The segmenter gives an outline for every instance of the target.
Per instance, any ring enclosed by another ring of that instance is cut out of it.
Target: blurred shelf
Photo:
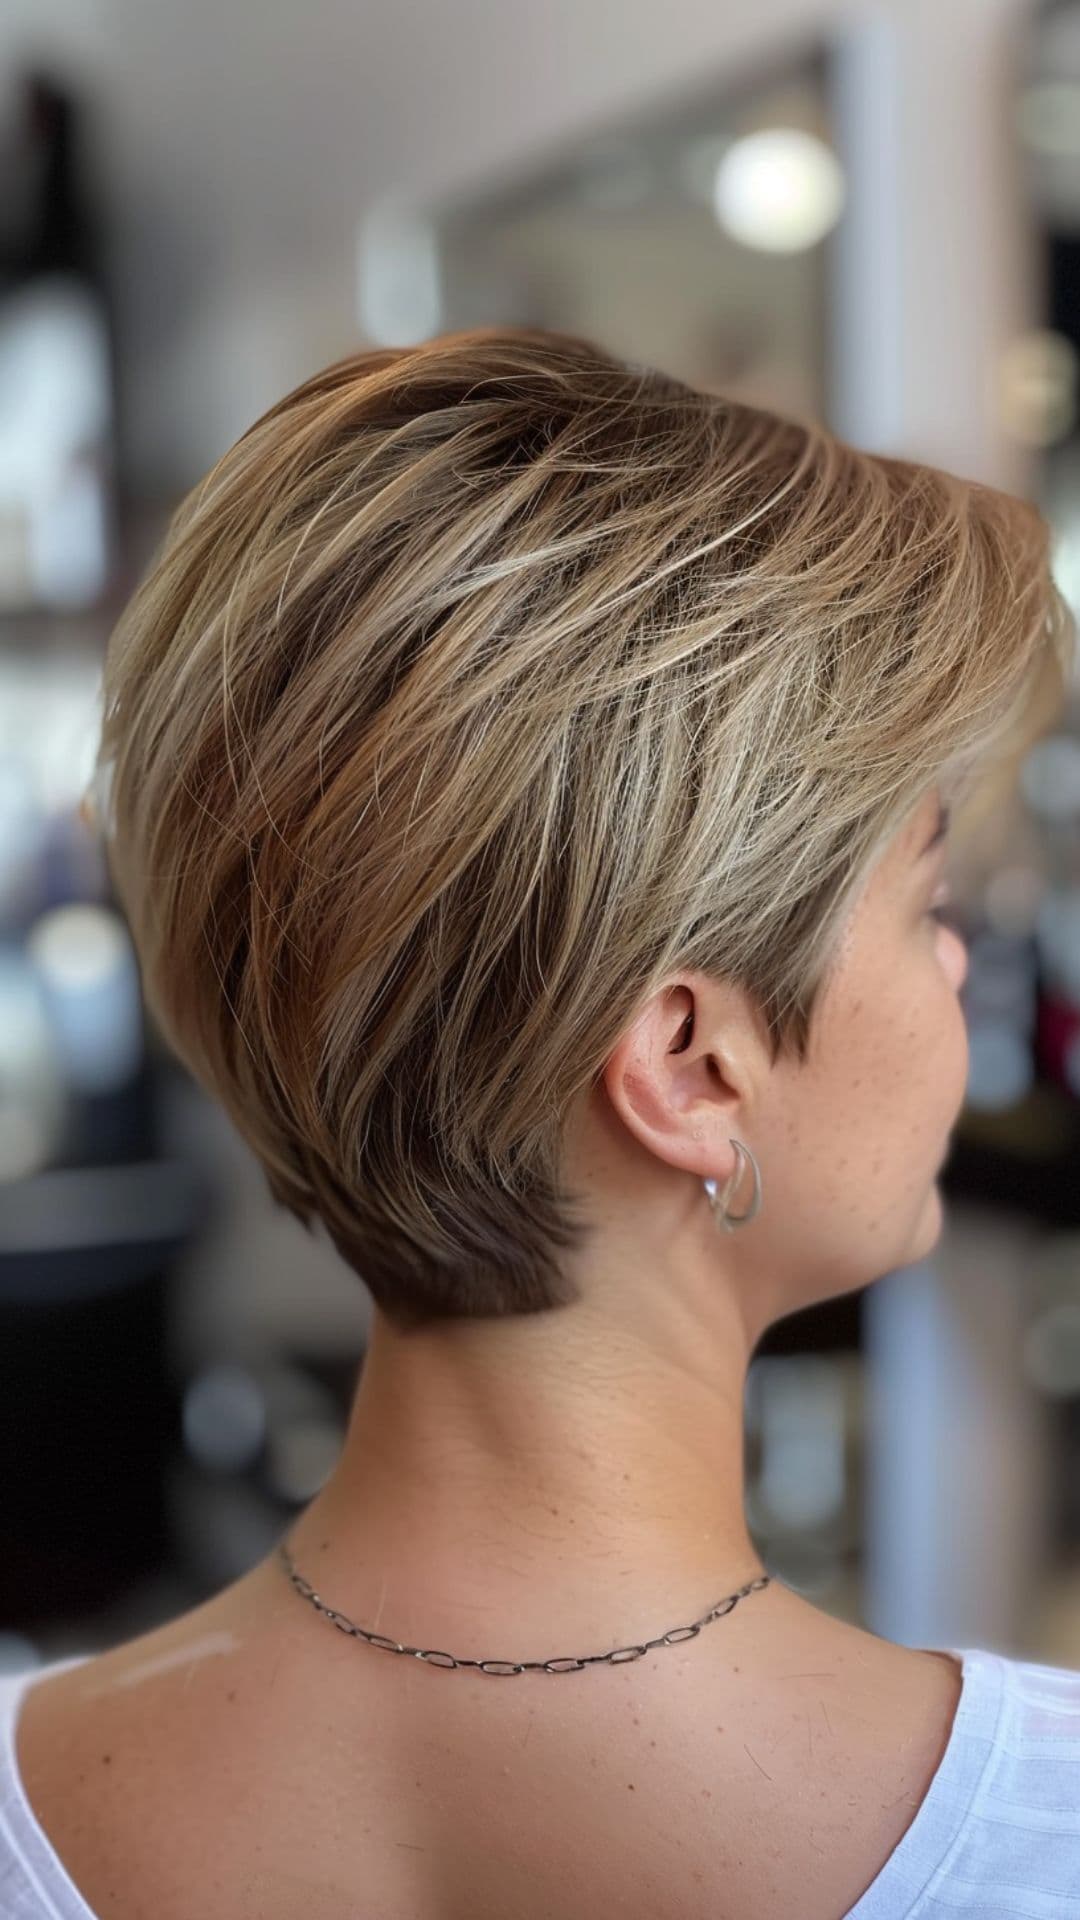
[[[1052,1084],[1039,1083],[1022,1103],[997,1113],[964,1112],[957,1127],[950,1156],[941,1176],[944,1197],[979,1201],[1055,1229],[1080,1227],[1080,1102]]]
[[[214,1200],[199,1171],[183,1160],[163,1159],[114,1165],[54,1169],[4,1187],[0,1212],[0,1308],[36,1306],[99,1295],[140,1279],[151,1265],[166,1263],[202,1228]]]

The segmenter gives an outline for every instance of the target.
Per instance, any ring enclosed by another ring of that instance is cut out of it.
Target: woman
[[[1061,696],[1073,631],[1048,575],[1046,526],[1027,504],[634,367],[573,336],[492,327],[348,359],[309,380],[252,426],[185,502],[110,643],[102,740],[111,864],[161,1030],[250,1141],[278,1201],[331,1238],[374,1297],[372,1334],[339,1463],[276,1551],[208,1604],[121,1647],[7,1684],[6,1912],[117,1920],[573,1918],[587,1913],[691,1919],[1071,1912],[1080,1891],[1080,1677],[973,1649],[908,1649],[831,1617],[767,1574],[744,1518],[743,1394],[754,1345],[776,1319],[927,1256],[942,1230],[938,1175],[965,1092],[964,946],[946,916],[946,810],[982,793],[976,775],[1010,764]]]

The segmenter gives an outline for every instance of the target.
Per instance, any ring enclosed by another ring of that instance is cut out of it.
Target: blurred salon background
[[[9,0],[0,29],[0,1668],[107,1647],[194,1605],[261,1559],[331,1471],[365,1348],[371,1304],[331,1247],[274,1209],[257,1166],[224,1117],[169,1056],[143,1007],[137,966],[92,827],[78,813],[97,737],[99,667],[108,632],[181,496],[265,407],[311,372],[360,344],[413,343],[448,328],[498,321],[565,327],[699,384],[823,420],[865,447],[923,458],[1037,499],[1053,522],[1059,582],[1080,603],[1080,3],[912,0],[841,6],[822,0],[549,0],[542,9],[507,0],[310,0],[303,10],[239,0]],[[972,960],[964,995],[972,1052],[966,1103],[943,1179],[948,1223],[931,1260],[773,1327],[754,1357],[746,1392],[748,1514],[764,1564],[824,1608],[907,1645],[979,1645],[1080,1667],[1080,688],[1058,726],[1037,745],[953,880]]]

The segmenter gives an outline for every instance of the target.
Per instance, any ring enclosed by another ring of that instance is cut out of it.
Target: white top
[[[1018,1661],[983,1649],[947,1649],[963,1662],[962,1689],[948,1744],[917,1815],[877,1877],[844,1920],[1007,1920],[1080,1920],[1080,1672]],[[0,1915],[3,1920],[98,1920],[75,1886],[30,1809],[16,1766],[14,1740],[18,1704],[26,1687],[93,1656],[81,1655],[13,1675],[0,1675]]]

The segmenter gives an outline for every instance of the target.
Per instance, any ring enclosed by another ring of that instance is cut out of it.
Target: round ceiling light
[[[715,176],[713,198],[715,217],[730,236],[755,249],[784,253],[803,251],[817,244],[837,222],[844,204],[845,190],[843,170],[831,148],[817,136],[793,127],[766,128],[733,141],[719,162]]]

